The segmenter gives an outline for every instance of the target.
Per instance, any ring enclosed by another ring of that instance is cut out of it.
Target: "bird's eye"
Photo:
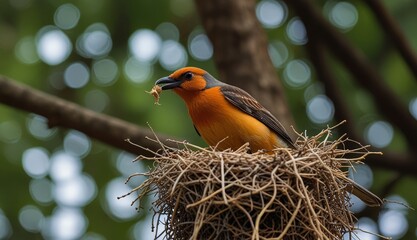
[[[191,80],[193,76],[194,75],[190,72],[188,72],[184,74],[184,78],[187,80]]]

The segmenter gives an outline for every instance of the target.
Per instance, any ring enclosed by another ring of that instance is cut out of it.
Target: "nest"
[[[356,149],[344,149],[345,141],[352,141],[344,137],[330,142],[331,129],[327,129],[312,138],[300,135],[297,142],[299,149],[278,148],[272,155],[260,152],[252,154],[247,153],[247,145],[236,151],[217,151],[213,148],[201,148],[188,143],[179,142],[181,149],[169,148],[156,139],[161,145],[161,151],[155,152],[152,158],[141,156],[137,159],[149,159],[154,161],[154,169],[147,173],[135,174],[131,176],[144,175],[149,178],[130,193],[139,192],[137,201],[141,202],[146,195],[154,194],[158,197],[153,203],[155,231],[155,238],[172,239],[322,239],[342,239],[344,234],[354,231],[355,218],[349,210],[349,182],[346,175],[346,170],[366,157],[370,152],[363,146],[358,143]]]

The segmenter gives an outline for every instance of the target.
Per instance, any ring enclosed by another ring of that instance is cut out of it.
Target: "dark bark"
[[[292,6],[305,24],[307,29],[317,35],[334,56],[338,58],[341,63],[347,68],[354,77],[353,79],[362,87],[370,93],[373,98],[378,111],[401,131],[407,140],[409,149],[417,149],[417,122],[410,113],[405,105],[400,99],[388,86],[380,75],[364,55],[350,44],[343,35],[334,28],[330,24],[322,15],[317,6],[310,0],[286,0],[287,3]]]
[[[208,36],[213,44],[214,50],[214,58],[221,80],[242,88],[246,90],[277,117],[287,129],[294,124],[285,96],[284,91],[268,53],[268,40],[266,35],[255,15],[255,0],[212,0],[208,1],[204,0],[195,0],[204,27]]]
[[[417,81],[417,56],[413,50],[412,46],[407,40],[400,27],[387,10],[383,4],[380,0],[366,0],[365,3],[367,3],[370,8],[374,13],[377,19],[381,26],[381,29],[385,31],[387,38],[390,39],[393,44],[398,50],[407,64],[410,70],[414,75],[414,77]]]
[[[307,46],[307,51],[316,72],[317,78],[323,84],[326,95],[331,99],[334,105],[336,122],[346,121],[345,123],[340,125],[339,130],[343,133],[347,133],[349,137],[356,140],[361,142],[359,136],[355,130],[355,122],[346,103],[345,99],[343,99],[343,95],[340,90],[337,84],[336,78],[331,70],[331,66],[327,62],[325,47],[321,44],[319,40],[315,34],[311,34],[311,31],[307,31],[309,40]]]
[[[5,77],[0,76],[0,102],[20,110],[24,110],[30,112],[43,116],[48,119],[48,123],[49,127],[60,127],[74,129],[84,133],[89,136],[108,144],[111,146],[125,150],[135,154],[149,155],[150,153],[125,141],[125,139],[131,139],[132,142],[148,148],[154,151],[160,150],[160,145],[156,143],[146,139],[146,137],[154,138],[154,135],[150,129],[140,127],[116,118],[89,110],[78,105],[20,84]],[[165,141],[166,137],[162,135],[158,135],[161,140],[169,145],[173,146],[174,144]]]
[[[245,88],[272,110],[282,121],[292,122],[286,105],[281,86],[271,63],[266,49],[267,41],[265,34],[260,27],[254,14],[254,1],[210,1],[196,0],[201,13],[202,19],[216,51],[216,59],[221,75],[231,83]],[[41,115],[47,118],[50,126],[75,129],[112,146],[137,154],[143,154],[147,152],[124,141],[128,137],[134,142],[155,151],[161,147],[157,144],[145,139],[146,136],[152,137],[153,133],[147,128],[140,127],[113,117],[91,111],[80,106],[36,90],[0,76],[0,102],[15,108]],[[393,114],[398,120],[391,122],[405,124],[400,129],[407,132],[408,138],[416,133],[408,118],[403,123],[404,109],[403,105],[399,102],[399,110],[391,101],[398,103],[398,98],[391,99],[391,90],[382,100],[380,95],[381,85],[384,93],[386,86],[370,64],[351,46],[325,21],[312,3],[304,0],[291,0],[298,10],[308,12],[299,14],[304,21],[310,21],[306,25],[309,33],[323,35],[316,40],[320,45],[309,45],[312,58],[319,76],[325,84],[328,95],[335,103],[336,111],[336,117],[340,120],[348,119],[349,123],[343,131],[356,140],[361,140],[354,130],[354,119],[350,116],[348,108],[339,94],[335,79],[322,53],[323,49],[334,51],[338,47],[347,47],[339,52],[353,51],[345,56],[348,61],[358,61],[352,66],[359,66],[355,76],[370,76],[371,80],[359,77],[358,81],[371,82],[362,85],[375,95],[376,102],[383,108],[395,107],[391,109],[379,109],[383,114]],[[399,153],[385,152],[383,156],[372,155],[367,158],[367,163],[374,167],[386,169],[413,176],[417,176],[417,157],[411,153]],[[369,85],[376,82],[375,89],[369,89]],[[163,141],[168,137],[158,134],[159,138]],[[270,108],[278,103],[278,107]],[[323,39],[330,35],[329,40]],[[335,53],[340,58],[341,53]],[[305,2],[307,6],[300,6]],[[260,35],[255,38],[251,35]]]
[[[14,108],[34,113],[43,116],[48,119],[51,127],[59,127],[75,129],[91,137],[117,148],[136,154],[149,155],[148,152],[125,141],[128,137],[135,143],[154,151],[160,150],[160,145],[154,142],[147,140],[146,137],[154,138],[154,133],[147,128],[141,127],[110,116],[94,112],[75,104],[31,88],[18,83],[5,77],[0,76],[0,102]],[[367,159],[367,163],[375,167],[395,171],[413,176],[417,175],[417,158],[411,154],[399,154],[386,152],[382,158],[380,155],[370,155]],[[166,144],[172,147],[177,147],[177,144],[165,140],[168,139],[174,139],[157,133],[157,137]]]
[[[344,99],[336,80],[336,78],[333,73],[326,57],[326,49],[317,38],[316,34],[308,34],[309,40],[307,45],[307,49],[312,63],[316,70],[318,79],[323,83],[326,94],[333,102],[335,109],[335,116],[337,123],[346,120],[346,123],[342,124],[338,128],[339,131],[347,134],[349,138],[353,139],[361,143],[365,142],[362,136],[356,130],[356,124],[351,112]],[[371,166],[377,168],[383,168],[387,169],[394,168],[404,173],[414,174],[412,173],[417,171],[417,158],[411,153],[399,153],[385,152],[385,155],[371,155],[366,158],[365,162]],[[345,148],[354,148],[355,146],[347,142]],[[378,149],[372,148],[369,150],[376,152],[381,151]],[[310,33],[313,31],[308,31],[306,32]]]

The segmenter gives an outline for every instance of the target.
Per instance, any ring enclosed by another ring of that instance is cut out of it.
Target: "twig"
[[[284,238],[288,231],[291,225],[294,221],[300,209],[302,201],[301,197],[299,200],[296,208],[284,229],[281,234],[277,237],[277,240],[280,240]]]
[[[417,149],[417,122],[397,95],[385,83],[380,75],[363,54],[351,45],[342,34],[335,29],[322,15],[312,0],[285,0],[289,5],[293,6],[307,28],[314,31],[320,39],[331,51],[350,72],[355,76],[354,80],[371,94],[376,104],[375,105],[380,113],[400,130],[407,140],[409,149]]]
[[[15,108],[34,113],[43,116],[48,119],[48,123],[49,127],[60,127],[74,129],[84,133],[89,136],[97,139],[112,146],[119,148],[138,155],[149,155],[149,152],[142,148],[139,148],[126,142],[125,139],[130,139],[139,145],[145,146],[154,151],[158,150],[161,147],[157,143],[147,142],[145,137],[154,135],[150,130],[116,118],[89,110],[78,105],[39,91],[2,76],[0,76],[0,102]],[[167,136],[158,135],[164,142]]]
[[[390,13],[389,13],[380,0],[366,0],[365,3],[367,3],[370,8],[374,13],[378,21],[381,26],[381,29],[385,31],[386,35],[396,47],[404,59],[408,66],[410,70],[414,75],[414,77],[417,81],[417,56],[409,42],[407,40],[400,27]]]
[[[356,139],[360,139],[356,131],[355,126],[355,122],[345,101],[350,101],[344,99],[343,96],[336,83],[337,83],[336,78],[333,73],[326,57],[326,52],[324,47],[317,38],[317,37],[313,30],[309,28],[311,26],[307,23],[307,32],[309,40],[306,47],[308,51],[311,61],[314,66],[318,76],[318,80],[323,83],[325,90],[326,95],[331,99],[334,105],[335,115],[337,122],[343,121],[347,122],[339,127],[340,131],[348,134],[351,138]]]
[[[155,214],[168,216],[164,223],[166,239],[232,239],[245,237],[255,239],[294,239],[339,239],[346,232],[351,232],[354,228],[354,217],[349,210],[347,202],[346,173],[339,169],[344,166],[348,167],[370,154],[366,147],[359,144],[352,149],[340,149],[339,145],[351,141],[343,136],[330,142],[331,133],[329,128],[310,138],[300,134],[299,141],[304,148],[300,149],[277,148],[273,155],[264,154],[260,152],[252,154],[247,153],[245,148],[240,148],[236,151],[229,150],[220,152],[209,148],[203,149],[191,150],[192,146],[184,142],[185,147],[181,149],[171,149],[160,156],[154,158],[156,168],[149,175],[149,179],[136,188],[141,193],[137,195],[141,198],[148,194],[158,194],[158,198],[154,203]],[[344,157],[348,152],[353,155],[352,159]],[[161,144],[160,140],[155,141]]]

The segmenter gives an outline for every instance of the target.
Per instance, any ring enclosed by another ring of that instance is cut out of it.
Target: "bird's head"
[[[199,92],[212,87],[217,86],[221,86],[223,83],[212,77],[209,73],[202,69],[194,67],[186,67],[178,70],[174,72],[170,75],[157,80],[155,84],[159,85],[160,83],[162,86],[162,90],[172,89],[180,95],[195,92],[193,93]]]

